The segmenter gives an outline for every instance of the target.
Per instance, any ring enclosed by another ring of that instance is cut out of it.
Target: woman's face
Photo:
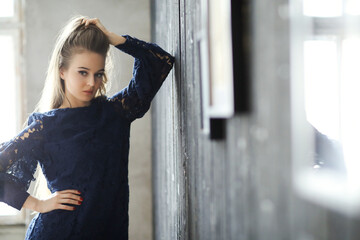
[[[60,69],[60,77],[64,80],[65,86],[65,95],[70,102],[72,107],[79,107],[88,106],[91,100],[95,95],[101,84],[103,80],[104,71],[105,63],[105,58],[101,55],[97,53],[85,50],[80,53],[74,54],[71,59],[69,65],[67,69]],[[66,100],[63,102],[67,104]]]

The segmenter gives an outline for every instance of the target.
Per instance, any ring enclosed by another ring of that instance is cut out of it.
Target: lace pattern
[[[31,181],[34,180],[33,173],[36,171],[37,161],[41,152],[43,137],[41,133],[44,127],[42,120],[36,118],[34,113],[28,118],[28,126],[14,138],[7,142],[2,143],[0,146],[0,181],[10,181],[26,191],[29,186]],[[2,193],[3,191],[3,183],[0,182],[0,187]]]
[[[147,43],[141,40],[125,35],[126,43],[115,46],[119,49],[135,57],[133,71],[133,76],[128,86],[107,100],[116,104],[116,109],[125,117],[131,121],[135,120],[137,118],[141,118],[146,113],[150,106],[150,103],[166,78],[173,66],[175,60],[174,57],[162,49],[157,45],[153,43]]]

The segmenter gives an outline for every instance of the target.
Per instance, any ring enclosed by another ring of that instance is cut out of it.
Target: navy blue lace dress
[[[26,234],[26,239],[46,240],[67,239],[128,239],[128,206],[129,202],[128,163],[130,128],[132,121],[143,116],[148,110],[152,100],[166,78],[174,63],[174,57],[155,44],[145,42],[129,36],[125,34],[126,42],[115,47],[135,58],[133,76],[128,86],[110,98],[106,96],[94,98],[89,106],[74,108],[54,109],[44,113],[35,112],[28,117],[28,127],[11,140],[0,145],[0,200],[20,210],[29,195],[27,191],[30,183],[34,179],[33,175],[39,162],[47,180],[49,189],[53,192],[68,189],[78,189],[85,201],[73,211],[57,210],[46,213],[38,213],[31,222]]]

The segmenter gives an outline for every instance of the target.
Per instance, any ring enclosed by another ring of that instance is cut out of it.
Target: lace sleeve
[[[172,69],[175,58],[157,45],[153,43],[148,43],[126,35],[124,35],[126,42],[115,47],[128,54],[129,54],[135,58],[133,70],[133,76],[128,86],[123,89],[107,100],[115,103],[118,111],[122,112],[123,115],[131,121],[144,115],[150,107],[150,103],[166,78],[171,69]]]
[[[33,113],[28,120],[28,126],[15,137],[9,141],[0,144],[0,200],[17,209],[20,210],[24,202],[29,194],[26,192],[32,180],[35,180],[33,175],[37,166],[37,161],[41,158],[43,142],[43,136],[42,132],[43,128],[43,121],[40,119]]]

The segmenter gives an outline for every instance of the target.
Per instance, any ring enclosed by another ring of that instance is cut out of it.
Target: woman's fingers
[[[100,24],[100,22],[98,18],[94,18],[90,19],[85,18],[83,19],[82,20],[81,24],[85,24],[85,28],[86,27],[90,24],[94,24],[96,25]]]
[[[76,190],[63,190],[65,191],[57,192],[57,195],[60,200],[61,199],[70,199],[78,201],[83,201],[83,199],[80,195],[79,196],[80,192]]]
[[[58,203],[65,204],[63,203],[77,205],[81,205],[82,202],[78,200],[68,199],[67,199],[62,198],[58,200]]]
[[[65,205],[61,204],[59,204],[57,208],[58,209],[66,210],[71,211],[75,210],[76,208],[72,206]]]
[[[70,206],[66,204],[74,205],[78,205],[78,206],[82,204],[83,198],[77,194],[81,194],[80,191],[71,189],[68,190],[65,190],[57,192],[57,204],[56,208],[59,209],[70,211],[72,211],[76,209],[74,206]]]
[[[107,30],[102,24],[98,18],[90,18],[92,19],[83,18],[81,22],[81,24],[85,24],[85,27],[90,26],[88,25],[93,24],[95,25],[106,34],[107,32]]]
[[[81,194],[81,192],[77,190],[71,189],[66,190],[58,191],[59,194],[71,193],[76,194]]]

